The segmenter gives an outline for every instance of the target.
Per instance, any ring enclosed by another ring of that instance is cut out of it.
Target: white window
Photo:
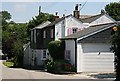
[[[31,31],[31,42],[33,42],[33,31]]]
[[[71,54],[70,50],[66,50],[65,53],[65,58],[66,60],[70,60],[70,54]]]
[[[46,38],[46,31],[44,31],[43,34],[43,38]]]
[[[76,33],[78,28],[74,28],[72,29],[73,33]]]
[[[46,50],[43,50],[43,57],[41,58],[46,59]]]
[[[34,30],[34,41],[36,44],[36,30]]]

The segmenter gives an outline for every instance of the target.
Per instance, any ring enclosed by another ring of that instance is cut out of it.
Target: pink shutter
[[[51,38],[53,38],[53,29],[51,29]]]
[[[73,34],[72,28],[70,28],[70,34]]]

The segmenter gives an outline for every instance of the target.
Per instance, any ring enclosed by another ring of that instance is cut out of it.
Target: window
[[[53,29],[51,29],[50,34],[51,34],[51,38],[53,38]]]
[[[72,29],[73,33],[77,32],[77,28],[74,28]]]
[[[46,38],[46,31],[44,31],[43,34],[43,38]]]
[[[46,57],[46,50],[43,50],[43,59],[47,58]]]
[[[34,30],[34,41],[36,44],[36,30]]]
[[[33,29],[31,32],[31,42],[33,42]]]
[[[66,60],[70,60],[70,52],[71,54],[70,50],[66,50],[65,53],[65,58]]]

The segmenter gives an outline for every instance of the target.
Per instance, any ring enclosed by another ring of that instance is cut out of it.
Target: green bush
[[[8,67],[13,67],[14,65],[14,63],[12,62],[3,62],[4,65]]]
[[[14,58],[12,58],[7,60],[5,61],[7,62],[14,62]]]
[[[64,46],[65,48],[64,43],[63,41],[51,41],[48,46],[48,49],[52,58],[54,59],[52,60],[64,59]]]
[[[64,60],[57,60],[53,61],[49,60],[46,60],[46,67],[48,72],[55,73],[62,73],[68,71],[66,72],[70,71],[68,72],[74,72],[75,70],[74,66],[69,63],[68,61]]]

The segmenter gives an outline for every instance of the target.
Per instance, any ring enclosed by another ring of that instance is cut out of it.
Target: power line
[[[88,0],[86,0],[82,7],[79,9],[82,10],[82,9],[86,4]]]

